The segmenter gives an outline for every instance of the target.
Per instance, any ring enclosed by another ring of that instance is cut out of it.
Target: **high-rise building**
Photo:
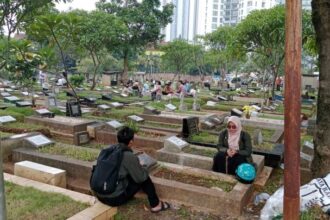
[[[251,11],[255,10],[268,9],[273,7],[279,4],[280,3],[276,0],[239,0],[239,6],[238,17],[238,21],[240,21],[244,19]]]

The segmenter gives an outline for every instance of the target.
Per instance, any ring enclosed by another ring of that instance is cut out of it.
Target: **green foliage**
[[[76,87],[80,87],[83,83],[85,79],[86,78],[82,75],[78,74],[73,74],[75,75],[71,75],[70,78],[70,83]]]
[[[133,130],[135,134],[139,132],[140,128],[137,122],[136,122],[132,120],[128,120],[127,124],[126,122],[126,126],[127,126]]]
[[[4,110],[0,110],[0,116],[4,116],[9,115],[15,118],[16,118],[17,121],[22,122],[23,122],[25,117],[33,115],[34,113],[33,109],[29,108],[24,108],[12,107],[8,107],[8,108]]]

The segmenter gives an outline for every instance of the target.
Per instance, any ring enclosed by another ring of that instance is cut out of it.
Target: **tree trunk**
[[[121,75],[121,81],[125,84],[128,80],[128,51],[124,51],[124,69],[122,74]]]
[[[312,0],[312,18],[316,33],[316,41],[318,44],[319,64],[319,88],[318,99],[317,116],[316,131],[314,135],[314,159],[312,163],[312,172],[315,177],[319,177],[328,174],[330,171],[330,118],[328,112],[330,105],[330,53],[329,55],[330,47],[330,0]]]

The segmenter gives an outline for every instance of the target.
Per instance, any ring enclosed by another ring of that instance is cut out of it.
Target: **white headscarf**
[[[240,119],[236,116],[232,116],[228,118],[227,127],[230,121],[231,122],[236,126],[236,129],[234,130],[230,129],[226,129],[228,130],[228,144],[230,149],[238,150],[239,149],[239,145],[240,135],[242,128]]]

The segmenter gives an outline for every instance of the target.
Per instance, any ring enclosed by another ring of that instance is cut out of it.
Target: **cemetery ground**
[[[17,98],[4,99],[8,94],[2,94],[0,115],[4,117],[0,127],[6,173],[15,173],[14,163],[27,160],[64,170],[66,174],[66,185],[68,189],[84,193],[90,194],[88,182],[92,167],[101,149],[116,142],[116,132],[122,125],[127,125],[134,129],[136,133],[133,150],[141,158],[147,158],[151,175],[161,196],[173,203],[173,208],[168,211],[154,214],[149,211],[146,198],[140,195],[126,205],[119,207],[114,219],[258,219],[263,204],[253,205],[253,198],[259,193],[264,192],[272,194],[283,184],[283,171],[279,166],[283,160],[283,103],[278,101],[269,106],[264,106],[263,100],[264,94],[258,90],[251,92],[227,92],[216,94],[207,90],[201,90],[197,97],[173,98],[164,97],[161,101],[151,101],[149,96],[142,97],[134,96],[122,96],[118,87],[105,87],[92,91],[84,91],[78,92],[82,104],[80,110],[71,105],[69,113],[80,115],[80,117],[67,117],[66,101],[71,98],[65,88],[61,88],[58,94],[47,94],[37,91],[36,107],[17,105],[17,100],[31,100],[18,89],[6,92]],[[212,173],[210,169],[217,141],[217,135],[225,126],[225,117],[231,114],[241,114],[244,129],[253,136],[254,154],[259,154],[259,175],[265,175],[264,180],[252,185],[244,185],[239,183],[231,176]],[[264,107],[255,118],[245,119],[242,107],[253,105]],[[301,131],[301,143],[312,142],[313,127],[309,126]],[[307,180],[310,156],[306,147],[303,168],[302,178]],[[301,216],[306,219],[311,219],[315,216],[323,218],[319,210],[315,208]],[[301,110],[312,118],[316,111],[312,105],[303,105]],[[175,136],[185,143],[176,149],[169,143]],[[197,202],[205,197],[210,199],[219,209]],[[51,219],[65,219],[78,212],[76,208],[64,217],[59,216]],[[9,199],[13,185],[6,183],[6,194]],[[146,156],[144,152],[158,160],[158,165]],[[50,112],[36,110],[45,108],[56,115],[53,119]],[[63,212],[61,207],[55,209],[65,213],[65,208],[71,208],[64,205]],[[48,97],[55,97],[56,102],[50,102]],[[197,103],[200,107],[199,111],[193,110]],[[33,219],[44,219],[43,217],[38,218],[33,214]],[[10,115],[15,121],[5,117]],[[231,208],[235,214],[229,215]],[[234,200],[225,201],[232,196]],[[192,193],[198,196],[189,197]],[[236,207],[230,207],[232,202]],[[25,213],[31,213],[30,208]],[[45,210],[41,210],[41,217]]]

